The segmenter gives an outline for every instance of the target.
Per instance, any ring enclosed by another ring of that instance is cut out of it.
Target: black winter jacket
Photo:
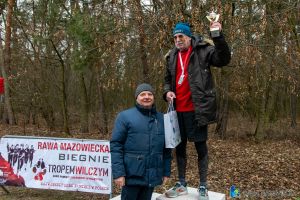
[[[199,36],[192,36],[192,50],[188,67],[188,79],[190,87],[192,97],[192,101],[194,105],[195,109],[195,117],[199,126],[203,126],[212,123],[216,121],[217,113],[216,97],[216,93],[210,67],[211,66],[221,67],[227,65],[230,61],[231,57],[229,48],[222,34],[219,38],[213,38],[214,46],[203,40],[203,37]],[[167,92],[172,91],[176,93],[176,77],[177,55],[179,50],[175,47],[171,51],[166,58],[166,69],[164,87],[164,97],[165,101]]]

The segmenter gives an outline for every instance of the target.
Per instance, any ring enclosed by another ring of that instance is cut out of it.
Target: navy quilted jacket
[[[112,168],[113,178],[115,179],[124,175],[125,179],[126,185],[140,185],[153,187],[161,184],[163,176],[170,177],[171,159],[171,149],[166,149],[165,144],[164,131],[163,114],[156,111],[155,106],[151,109],[145,109],[137,105],[134,107],[119,113],[116,119],[110,143],[112,163]]]

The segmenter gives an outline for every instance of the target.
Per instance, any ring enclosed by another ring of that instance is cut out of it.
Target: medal
[[[184,74],[181,74],[179,80],[178,79],[178,84],[181,85],[184,79]]]
[[[179,84],[177,85],[181,85],[183,82],[185,77],[184,72],[184,66],[187,65],[188,57],[190,54],[190,49],[189,47],[184,63],[183,62],[181,54],[181,52],[179,52],[179,58],[181,70],[181,74],[177,83]]]

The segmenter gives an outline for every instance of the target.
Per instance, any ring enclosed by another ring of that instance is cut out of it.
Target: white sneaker
[[[188,194],[187,187],[183,186],[180,182],[177,182],[174,187],[169,190],[165,193],[166,197],[170,198],[174,198],[180,196],[180,195],[184,195]]]

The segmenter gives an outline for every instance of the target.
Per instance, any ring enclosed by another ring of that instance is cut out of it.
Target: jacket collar
[[[197,45],[198,46],[206,45],[206,43],[204,43],[203,38],[202,36],[196,35],[194,36],[192,36],[191,44],[194,49]]]
[[[196,35],[194,37],[194,35],[190,38],[192,39],[191,41],[191,45],[193,49],[197,47],[198,46],[203,46],[207,45],[207,43],[203,37],[204,36]],[[170,50],[166,56],[167,57],[172,55],[173,53],[173,56],[176,56],[179,51],[175,46],[172,50],[171,52]]]
[[[136,103],[135,107],[136,105],[136,107],[142,114],[150,116],[148,115],[155,115],[157,113],[155,105],[151,106],[153,107],[149,109],[147,108],[142,107],[140,104]]]

